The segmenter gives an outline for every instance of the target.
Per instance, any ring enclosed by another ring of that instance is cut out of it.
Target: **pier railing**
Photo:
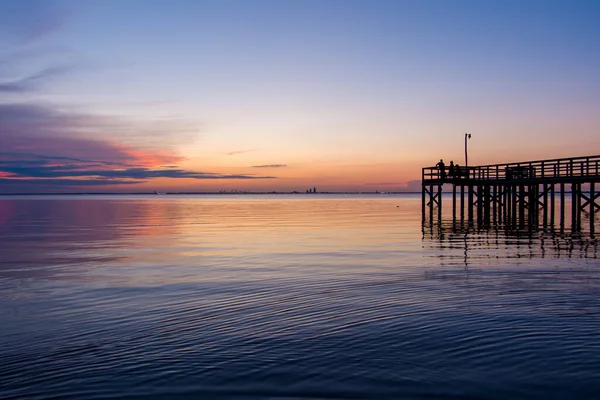
[[[447,165],[445,169],[445,181],[452,182],[463,180],[504,181],[554,180],[558,181],[571,179],[600,177],[600,155],[590,156],[530,161],[465,167],[461,166],[452,172]],[[422,173],[423,184],[432,181],[442,182],[442,172],[437,166],[423,168]]]

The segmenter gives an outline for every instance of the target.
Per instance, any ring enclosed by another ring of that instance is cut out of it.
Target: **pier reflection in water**
[[[423,225],[423,239],[427,249],[433,252],[445,264],[455,265],[462,264],[466,266],[470,264],[479,263],[485,259],[491,260],[496,259],[504,261],[510,260],[547,258],[598,258],[598,241],[593,234],[567,230],[553,229],[545,229],[537,227],[515,228],[509,225],[495,225],[483,227],[463,222],[449,221],[441,221],[441,223]]]
[[[432,218],[424,218],[422,227],[423,239],[428,249],[434,251],[444,264],[461,264],[467,266],[474,263],[480,263],[485,259],[491,260],[496,259],[505,261],[510,260],[548,258],[598,258],[598,239],[596,233],[599,224],[597,213],[592,217],[588,212],[581,212],[581,224],[591,229],[573,229],[572,220],[568,214],[563,219],[531,218],[527,212],[525,220],[514,221],[510,218],[497,219],[492,221],[478,220],[470,221],[457,215],[443,218],[434,213]],[[565,200],[565,208],[571,207],[570,198]],[[444,205],[452,200],[448,197],[443,198]]]

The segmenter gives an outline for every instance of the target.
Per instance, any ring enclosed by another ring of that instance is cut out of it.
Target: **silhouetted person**
[[[446,174],[445,165],[442,158],[441,160],[440,158],[440,162],[437,163],[436,166],[438,169],[440,178],[443,182],[446,178]]]
[[[455,166],[452,160],[451,159],[448,169],[448,175],[450,178],[454,178],[455,176]]]
[[[459,179],[462,178],[462,171],[460,166],[458,165],[460,164],[456,164],[454,167],[454,176]]]

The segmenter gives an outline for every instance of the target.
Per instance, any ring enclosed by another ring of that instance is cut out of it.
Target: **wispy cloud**
[[[47,68],[34,74],[19,79],[2,82],[0,82],[0,93],[16,93],[31,92],[38,89],[40,83],[49,78],[52,78],[63,74],[72,69],[71,67],[61,66],[56,66],[54,67]]]
[[[0,154],[0,192],[29,191],[41,191],[56,187],[76,189],[88,186],[126,185],[139,184],[156,178],[216,180],[274,179],[274,176],[268,176],[248,174],[230,174],[184,170],[173,166],[160,168],[132,167],[130,163],[110,162],[67,157],[47,156],[35,154],[4,152]]]
[[[0,136],[0,140],[8,151],[0,152],[0,176],[2,180],[0,191],[8,192],[24,188],[35,189],[46,188],[54,184],[61,187],[74,187],[131,184],[143,183],[156,178],[211,180],[275,179],[274,176],[247,174],[237,174],[201,171],[193,171],[180,168],[171,164],[179,159],[176,155],[138,151],[108,142],[83,139],[53,137],[32,139],[31,137],[20,138],[5,135]],[[88,158],[91,154],[95,158]]]
[[[65,188],[76,188],[93,187],[113,185],[131,185],[143,183],[145,181],[125,180],[114,180],[92,179],[38,179],[34,180],[26,179],[12,179],[0,178],[0,185],[2,192],[14,192],[15,190],[20,190],[28,192],[33,191],[40,191],[58,187]]]
[[[283,168],[288,166],[285,164],[267,164],[265,165],[257,165],[251,167],[253,168]]]
[[[257,151],[257,149],[248,149],[244,150],[242,150],[232,151],[225,154],[229,156],[237,155],[250,152]]]
[[[18,43],[25,43],[39,39],[60,29],[67,20],[69,13],[63,2],[52,0],[20,0],[18,1],[0,1],[0,36],[6,41],[10,41]]]
[[[32,102],[28,103],[0,103],[0,175],[2,179],[1,192],[52,190],[52,186],[77,189],[87,186],[120,185],[129,185],[142,183],[158,178],[208,180],[220,180],[274,179],[274,176],[184,170],[176,165],[184,159],[163,143],[152,143],[152,137],[171,134],[168,123],[162,130],[150,131],[146,137],[142,128],[138,133],[133,123],[108,116],[97,116],[74,112],[53,106]],[[113,132],[127,132],[133,131],[139,141],[124,142],[116,139],[120,136]],[[145,138],[151,143],[143,143]]]
[[[34,160],[20,160],[0,161],[0,170],[11,177],[28,179],[37,178],[74,178],[78,177],[91,178],[122,179],[180,178],[203,179],[258,179],[275,178],[270,176],[259,176],[248,174],[230,174],[190,171],[181,169],[139,168],[91,168],[89,166],[104,167],[104,164],[92,161],[86,162],[78,159],[76,164],[61,165],[54,163],[61,158],[49,158],[46,160],[42,159]]]
[[[95,160],[105,163],[116,163],[123,166],[136,166],[147,167],[159,165],[174,164],[183,159],[167,149],[161,150],[151,148],[137,147],[112,140],[108,140],[107,127],[110,123],[109,117],[100,117],[64,112],[55,108],[33,103],[18,103],[16,104],[0,104],[0,143],[2,143],[3,159],[19,154],[27,154],[26,159],[32,159],[34,155],[63,158],[62,162],[81,160]]]

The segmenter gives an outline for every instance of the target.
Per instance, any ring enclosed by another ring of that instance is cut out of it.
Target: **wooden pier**
[[[594,234],[595,215],[600,210],[600,206],[597,201],[600,196],[595,183],[600,182],[600,155],[591,156],[531,161],[511,163],[463,167],[459,170],[451,171],[445,166],[445,180],[439,167],[426,167],[422,169],[422,207],[423,223],[428,217],[432,224],[436,217],[441,222],[443,204],[442,197],[444,184],[451,184],[452,217],[454,221],[458,219],[483,226],[494,224],[502,224],[521,227],[532,226],[553,226],[557,224],[564,229],[566,217],[570,216],[570,228],[574,231],[580,231],[582,227],[582,213],[588,213],[590,234]]]

